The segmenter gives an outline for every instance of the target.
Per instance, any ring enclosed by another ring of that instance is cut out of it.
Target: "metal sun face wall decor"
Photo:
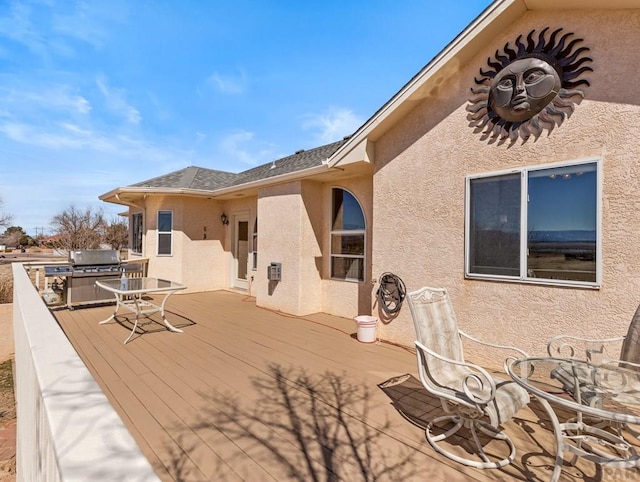
[[[477,132],[482,132],[482,140],[515,142],[519,138],[525,141],[532,136],[537,139],[544,130],[551,131],[573,113],[574,106],[584,98],[584,92],[581,88],[591,85],[582,75],[593,70],[588,64],[593,60],[585,55],[589,48],[576,46],[584,39],[573,37],[574,33],[563,33],[561,27],[548,34],[548,27],[540,31],[535,40],[535,29],[526,36],[526,43],[522,41],[522,34],[516,38],[512,49],[508,42],[500,53],[497,49],[493,58],[488,58],[488,70],[480,69],[481,78],[475,78],[476,87],[471,88],[473,95],[467,107],[469,124]]]

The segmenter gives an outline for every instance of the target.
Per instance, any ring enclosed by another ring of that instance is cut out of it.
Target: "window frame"
[[[464,275],[466,279],[514,282],[531,284],[590,288],[597,289],[601,288],[602,274],[602,187],[603,181],[601,157],[589,157],[574,160],[543,164],[512,169],[467,175],[465,179],[465,218]],[[595,281],[585,281],[537,278],[529,276],[527,272],[528,238],[528,173],[537,171],[558,168],[569,168],[581,165],[582,164],[595,164],[596,182],[596,198],[595,202],[596,214],[596,249],[596,272]],[[471,273],[471,248],[470,244],[471,232],[471,181],[478,179],[505,176],[515,174],[520,174],[520,224],[519,275],[515,276]]]
[[[252,266],[251,270],[255,271],[257,270],[258,258],[258,221],[257,216],[254,221],[254,228],[252,233],[251,242],[251,246],[252,250],[251,252]]]
[[[333,186],[330,191],[331,200],[330,205],[329,255],[330,259],[329,267],[330,279],[338,281],[355,282],[364,282],[366,275],[367,238],[366,233],[367,222],[365,212],[358,198],[349,190],[339,186]],[[334,190],[340,190],[346,192],[352,196],[356,202],[361,212],[364,224],[364,229],[348,230],[344,229],[338,230],[333,230],[334,220],[334,213],[335,209],[334,202]],[[340,236],[362,236],[363,240],[363,255],[343,254],[333,254],[333,239],[335,235]],[[333,262],[334,258],[362,259],[362,279],[345,277],[345,278],[334,276],[333,269]]]
[[[173,252],[173,223],[174,219],[173,210],[157,210],[157,245],[156,252],[157,256],[172,256]],[[169,231],[160,231],[160,215],[164,213],[169,213],[171,217],[170,222],[171,225]],[[169,236],[169,253],[160,253],[160,239],[162,235]]]
[[[144,224],[144,217],[142,212],[136,212],[131,214],[131,250],[132,254],[142,255],[143,253]],[[139,233],[137,232],[136,221],[139,217]],[[138,243],[139,241],[139,250],[136,250]],[[136,239],[138,233],[139,235],[139,239]]]

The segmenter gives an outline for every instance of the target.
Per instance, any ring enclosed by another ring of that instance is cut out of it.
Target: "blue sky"
[[[413,0],[288,1],[207,0],[4,0],[0,4],[0,192],[3,213],[13,215],[12,225],[23,227],[28,234],[50,233],[50,220],[69,206],[101,208],[110,220],[123,208],[98,201],[99,194],[192,165],[236,173],[306,149],[341,139],[357,129],[490,4],[489,0],[464,0],[448,2]]]

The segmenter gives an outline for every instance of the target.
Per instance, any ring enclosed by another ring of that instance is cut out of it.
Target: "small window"
[[[545,283],[598,285],[600,279],[599,238],[600,215],[599,162],[591,160],[561,166],[528,168],[505,174],[474,176],[467,178],[466,249],[466,276],[471,277],[514,279]]]
[[[172,255],[172,211],[158,211],[158,255]]]
[[[131,249],[133,253],[142,255],[143,233],[143,218],[142,213],[134,213],[131,217],[132,219],[131,224],[132,228],[131,233]]]
[[[331,277],[336,279],[358,281],[364,281],[365,253],[365,224],[363,211],[357,199],[348,191],[338,188],[333,188],[332,193],[331,257]]]
[[[257,271],[258,241],[258,229],[257,218],[256,218],[253,229],[252,240],[252,269]]]

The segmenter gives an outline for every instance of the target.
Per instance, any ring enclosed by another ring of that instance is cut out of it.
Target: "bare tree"
[[[55,243],[56,247],[67,250],[84,249],[98,249],[105,236],[106,225],[102,210],[93,210],[90,206],[83,211],[77,208],[72,204],[61,213],[55,216],[51,221],[51,225],[58,238]]]
[[[105,243],[111,246],[112,249],[119,250],[128,245],[128,224],[120,218],[114,218],[106,225],[105,234]]]
[[[8,227],[12,221],[12,216],[8,214],[1,212],[0,213],[0,227]],[[0,201],[0,206],[1,208],[4,203],[1,198]]]

